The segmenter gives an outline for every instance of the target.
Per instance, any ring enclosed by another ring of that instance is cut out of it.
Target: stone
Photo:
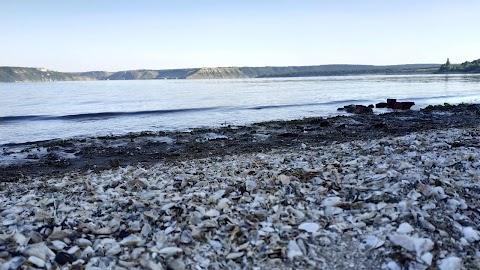
[[[387,99],[387,108],[393,109],[394,105],[397,101],[396,99]]]
[[[388,107],[388,103],[384,102],[382,102],[375,104],[375,107],[378,108],[386,108]]]
[[[360,105],[356,105],[355,108],[355,114],[364,114],[373,113],[373,112],[372,108],[366,107],[368,106]]]
[[[402,110],[408,110],[414,105],[416,104],[413,102],[397,102],[393,104],[393,109]]]

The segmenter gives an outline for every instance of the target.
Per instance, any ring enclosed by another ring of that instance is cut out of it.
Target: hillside
[[[158,70],[134,70],[114,72],[95,71],[89,72],[71,73],[80,76],[84,76],[89,77],[93,79],[100,80],[137,80],[160,79],[186,79],[189,75],[193,74],[199,70],[198,68],[194,68],[190,69],[180,69]]]
[[[114,72],[98,71],[67,73],[58,72],[40,68],[4,67],[0,67],[0,82],[30,82],[53,81],[94,80],[140,80],[163,79],[227,79],[250,78],[275,77],[292,77],[315,76],[348,75],[375,74],[428,74],[437,71],[440,65],[438,64],[413,64],[409,65],[395,65],[385,66],[363,65],[329,65],[307,66],[265,67],[225,67],[203,68],[172,69],[164,70],[134,70]]]
[[[0,82],[36,82],[59,81],[87,80],[94,80],[92,78],[81,76],[75,74],[71,74],[59,72],[54,71],[43,68],[14,67],[0,67]]]
[[[439,74],[460,73],[480,73],[480,59],[475,60],[471,62],[467,61],[466,61],[459,65],[453,64],[451,64],[449,59],[448,58],[446,63],[440,66],[440,67],[435,73]]]

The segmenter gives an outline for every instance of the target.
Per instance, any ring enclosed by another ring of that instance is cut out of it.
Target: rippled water
[[[317,116],[330,116],[338,114],[336,108],[353,103],[366,105],[383,101],[388,98],[413,101],[421,107],[430,104],[470,102],[480,102],[480,75],[377,75],[375,76],[354,76],[295,78],[240,79],[236,80],[162,80],[26,83],[0,83],[0,144],[13,143],[61,138],[115,134],[122,134],[132,132],[185,129],[204,126],[218,126],[224,124],[239,125],[262,121],[293,119]]]

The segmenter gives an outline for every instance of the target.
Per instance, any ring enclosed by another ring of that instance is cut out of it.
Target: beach
[[[2,222],[0,232],[0,264],[3,270],[27,265],[35,268],[122,269],[274,269],[480,269],[480,222],[480,164],[479,135],[480,105],[462,105],[425,110],[268,122],[250,125],[195,129],[184,132],[146,132],[123,135],[3,145],[0,178],[0,207]]]

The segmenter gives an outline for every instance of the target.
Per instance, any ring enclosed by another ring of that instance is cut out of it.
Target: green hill
[[[440,67],[435,73],[439,74],[460,73],[480,73],[480,59],[475,60],[471,62],[467,61],[461,64],[451,64],[448,58],[446,63],[440,66]]]

